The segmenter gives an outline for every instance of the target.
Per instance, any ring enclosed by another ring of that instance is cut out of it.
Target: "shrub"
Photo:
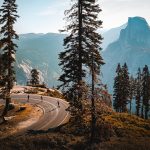
[[[8,110],[16,109],[15,108],[15,104],[13,103],[9,103],[9,107]]]
[[[22,111],[26,109],[26,106],[20,106],[18,111]]]

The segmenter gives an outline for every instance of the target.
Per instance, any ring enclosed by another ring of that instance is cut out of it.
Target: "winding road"
[[[42,100],[40,95],[38,95],[30,94],[29,102],[27,101],[28,99],[28,95],[26,94],[13,94],[12,96],[12,100],[18,101],[22,103],[29,103],[33,105],[37,105],[39,107],[43,110],[43,114],[39,119],[38,121],[31,125],[32,126],[27,127],[27,130],[48,130],[48,129],[57,127],[68,122],[69,118],[70,118],[69,114],[70,113],[65,110],[67,109],[69,105],[68,102],[67,102],[63,100],[62,99],[45,96],[44,95]],[[59,107],[58,105],[59,102]]]

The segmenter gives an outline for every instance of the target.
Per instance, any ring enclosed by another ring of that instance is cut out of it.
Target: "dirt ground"
[[[8,121],[4,122],[6,123],[0,124],[0,138],[6,138],[8,136],[15,134],[17,132],[22,130],[23,129],[28,127],[37,121],[38,121],[38,119],[42,116],[43,112],[40,108],[36,106],[32,106],[29,104],[15,104],[15,109],[11,110],[5,118]],[[25,110],[19,111],[20,106],[22,106],[26,108]],[[0,109],[1,112],[3,108],[3,107],[1,104]]]

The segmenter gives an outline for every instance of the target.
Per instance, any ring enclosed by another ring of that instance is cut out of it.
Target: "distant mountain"
[[[121,30],[126,28],[127,24],[125,24],[119,27],[113,28],[107,31],[102,33],[102,37],[104,38],[103,41],[102,46],[103,50],[105,50],[109,44],[113,42],[118,40],[120,33]]]
[[[112,91],[113,83],[114,81],[113,80],[115,75],[115,71],[118,63],[120,63],[122,64],[126,62],[129,68],[129,72],[132,74],[136,74],[138,67],[142,67],[142,69],[146,63],[150,68],[150,28],[148,24],[144,18],[139,17],[135,17],[131,18],[131,16],[128,20],[128,22],[126,28],[121,30],[120,35],[118,40],[108,45],[108,47],[103,52],[103,57],[106,64],[104,65],[102,69],[104,82],[106,82],[110,88],[111,93]]]
[[[37,68],[40,72],[40,78],[41,82],[45,81],[49,86],[52,86],[57,84],[57,79],[60,73],[60,68],[58,65],[59,61],[58,60],[58,56],[59,52],[63,50],[63,40],[66,35],[62,34],[49,33],[47,34],[38,34],[30,33],[28,34],[24,34],[20,35],[20,39],[21,40],[17,41],[18,46],[18,49],[16,55],[16,72],[17,80],[18,84],[26,84],[27,81],[30,77],[30,72],[32,68]]]
[[[107,83],[110,90],[112,93],[113,79],[115,75],[115,71],[117,64],[127,62],[129,67],[129,71],[134,75],[137,71],[137,67],[142,67],[146,64],[150,66],[150,29],[148,24],[144,18],[138,17],[128,18],[128,23],[116,28],[110,30],[105,32],[102,36],[104,37],[103,44],[102,46],[105,48],[102,52],[103,57],[106,64],[102,67],[103,79],[104,82]],[[40,72],[40,80],[46,82],[50,86],[54,86],[58,84],[57,80],[61,72],[61,68],[59,66],[58,54],[64,50],[63,43],[63,39],[67,36],[63,34],[48,33],[46,34],[39,33],[41,34],[28,33],[30,34],[24,34],[20,35],[20,39],[21,40],[17,41],[18,47],[16,57],[16,70],[17,82],[20,84],[25,84],[30,77],[30,72],[32,68],[37,68]]]
[[[27,34],[23,34],[19,35],[19,41],[16,41],[18,46],[18,49],[16,55],[16,71],[17,83],[20,84],[26,84],[27,80],[30,79],[30,71],[34,68],[38,69],[40,72],[40,78],[41,82],[45,82],[50,86],[56,85],[58,84],[57,79],[59,77],[61,70],[58,64],[59,63],[58,56],[59,53],[64,50],[63,43],[63,39],[67,36],[63,34],[49,33],[45,34],[41,33],[37,34],[33,33],[29,33]],[[108,45],[109,37],[113,36],[115,40],[117,37],[112,35],[114,34],[117,35],[119,30],[121,30],[120,26],[119,28],[113,29],[105,33],[103,30],[100,32],[104,33],[103,35],[104,39],[103,41],[104,45]],[[112,42],[112,39],[110,38],[110,42]],[[110,32],[110,36],[109,35]]]

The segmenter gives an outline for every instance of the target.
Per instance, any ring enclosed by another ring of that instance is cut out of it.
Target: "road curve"
[[[27,101],[28,99],[28,95],[26,94],[13,94],[12,96],[12,100],[18,101],[22,103],[29,103],[33,105],[37,105],[39,107],[43,110],[43,114],[36,123],[32,124],[31,126],[27,127],[27,130],[48,130],[48,129],[57,127],[67,122],[69,122],[68,121],[70,117],[69,112],[66,111],[69,105],[68,102],[67,102],[63,100],[62,99],[45,96],[44,95],[42,101],[40,95],[30,94],[29,102]],[[59,101],[59,105],[58,107],[58,103]]]

